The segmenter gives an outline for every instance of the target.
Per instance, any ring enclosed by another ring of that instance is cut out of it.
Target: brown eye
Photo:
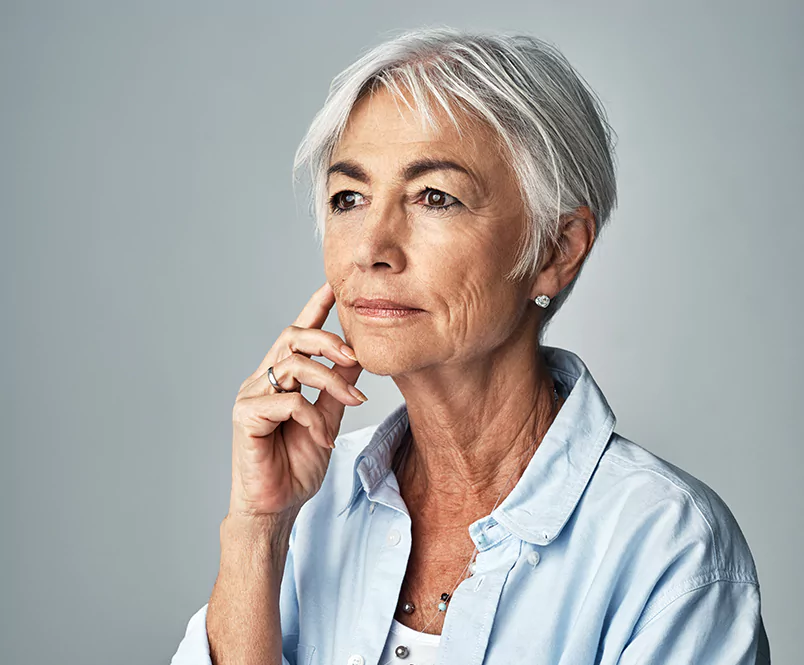
[[[345,192],[340,196],[339,200],[341,203],[343,208],[349,208],[353,206],[355,202],[355,197],[354,193],[350,192]]]
[[[443,212],[456,206],[461,205],[459,201],[454,197],[442,191],[428,187],[423,190],[422,202],[425,207],[434,212]],[[452,203],[447,201],[452,199]]]
[[[445,201],[445,194],[437,190],[429,190],[425,196],[425,200],[427,204],[435,207],[439,207],[443,205]]]
[[[350,191],[341,191],[330,197],[329,204],[331,211],[338,214],[346,212],[355,207],[357,199],[360,195],[356,192]]]

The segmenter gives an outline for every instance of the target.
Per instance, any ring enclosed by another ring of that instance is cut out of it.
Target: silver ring
[[[278,392],[282,393],[289,392],[282,388],[279,384],[273,372],[273,366],[268,368],[267,373],[266,373],[269,380],[272,385]]]

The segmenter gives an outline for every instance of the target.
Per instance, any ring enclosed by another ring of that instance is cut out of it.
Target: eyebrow
[[[474,174],[463,166],[449,159],[429,158],[421,158],[410,163],[402,170],[402,177],[406,182],[417,178],[426,173],[439,170],[451,170],[465,174],[477,185],[477,180]],[[370,178],[366,172],[358,163],[348,160],[334,162],[327,170],[327,182],[333,173],[340,173],[348,177],[366,184],[370,184]]]

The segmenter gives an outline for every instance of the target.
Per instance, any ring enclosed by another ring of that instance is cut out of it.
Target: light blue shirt
[[[585,364],[575,353],[555,347],[540,347],[564,403],[517,484],[492,513],[473,522],[467,529],[478,550],[475,572],[458,586],[448,604],[438,650],[437,665],[508,665],[524,663],[543,665],[749,665],[770,663],[769,645],[762,621],[759,582],[752,554],[733,514],[717,493],[702,481],[615,432],[616,417]],[[395,613],[411,547],[411,518],[389,464],[409,425],[404,401],[381,423],[338,436],[321,490],[302,508],[294,525],[281,590],[280,611],[285,665],[378,665]],[[205,605],[191,617],[171,665],[210,665]]]

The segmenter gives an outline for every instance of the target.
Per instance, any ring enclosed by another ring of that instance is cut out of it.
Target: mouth
[[[423,310],[398,302],[385,299],[371,299],[359,298],[353,302],[353,307],[356,313],[364,317],[379,319],[399,319],[412,317],[417,315],[423,313]]]

